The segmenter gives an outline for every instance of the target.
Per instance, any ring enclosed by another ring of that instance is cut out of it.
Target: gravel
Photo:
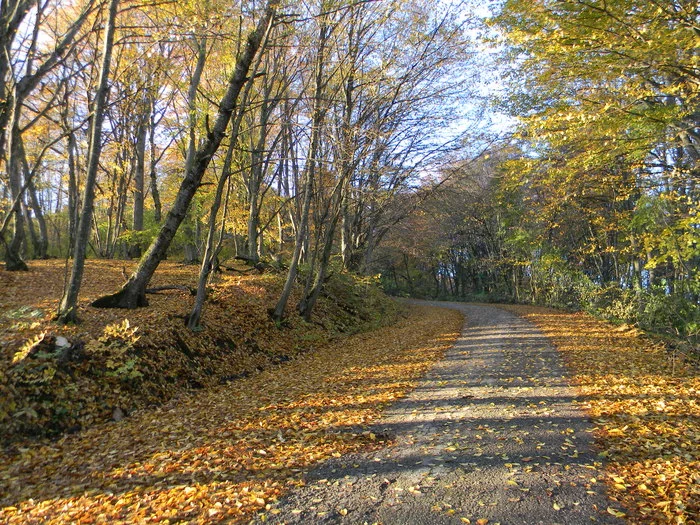
[[[257,523],[448,524],[581,524],[622,522],[606,511],[611,504],[606,498],[599,459],[592,443],[592,425],[578,404],[577,394],[567,381],[565,367],[555,349],[531,323],[496,307],[455,303],[434,303],[462,310],[467,318],[461,336],[442,361],[436,364],[413,392],[390,407],[376,424],[367,429],[379,436],[391,436],[395,444],[375,452],[342,456],[327,462],[307,474],[305,486],[294,490],[253,521]]]

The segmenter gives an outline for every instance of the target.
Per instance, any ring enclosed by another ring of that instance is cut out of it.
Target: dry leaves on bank
[[[20,440],[28,436],[54,436],[109,420],[116,413],[126,413],[165,402],[185,390],[210,387],[244,377],[324,345],[333,338],[390,324],[397,319],[400,308],[374,286],[371,278],[359,278],[337,272],[326,283],[310,324],[292,313],[280,330],[267,313],[278,299],[285,275],[281,273],[253,274],[228,271],[215,276],[205,308],[202,328],[195,332],[184,327],[194,299],[186,290],[197,282],[198,267],[165,260],[153,278],[152,286],[177,285],[181,288],[148,295],[150,307],[133,310],[91,308],[90,301],[117,289],[134,261],[88,260],[86,266],[77,325],[62,326],[52,321],[61,293],[65,270],[62,260],[32,261],[29,272],[0,272],[0,444]],[[292,311],[302,291],[298,286],[289,302]]]
[[[533,321],[555,344],[565,357],[582,395],[582,400],[598,427],[597,440],[607,461],[608,485],[610,496],[625,506],[634,523],[700,524],[700,379],[696,369],[674,361],[665,348],[640,337],[636,331],[614,326],[581,313],[570,314],[542,308],[514,306],[506,308]]]
[[[242,520],[258,511],[302,479],[303,470],[324,459],[360,449],[386,445],[361,428],[376,418],[383,406],[402,396],[458,336],[462,316],[454,311],[414,307],[407,318],[396,325],[375,332],[353,336],[300,357],[290,363],[231,384],[178,399],[156,410],[145,411],[119,423],[108,423],[44,447],[25,449],[19,457],[3,458],[0,464],[0,520],[9,523],[130,523],[169,522],[210,523],[225,519]]]

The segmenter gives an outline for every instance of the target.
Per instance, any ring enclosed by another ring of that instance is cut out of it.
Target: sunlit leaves
[[[692,365],[680,362],[663,346],[641,338],[636,330],[621,330],[582,314],[569,314],[525,307],[514,307],[519,313],[524,313],[551,337],[570,365],[582,395],[580,404],[588,409],[598,427],[597,438],[608,464],[607,483],[612,497],[630,511],[622,511],[614,504],[607,510],[610,514],[621,517],[626,513],[634,521],[646,523],[686,523],[700,512],[700,496],[698,471],[700,467],[700,380]]]
[[[182,288],[149,295],[151,307],[131,311],[93,309],[88,302],[123,282],[122,269],[130,269],[124,262],[89,260],[86,268],[84,318],[79,325],[59,327],[51,319],[63,282],[63,265],[53,261],[37,261],[30,274],[0,273],[0,299],[4,313],[0,312],[0,345],[7,350],[0,355],[0,440],[20,439],[27,434],[50,435],[112,419],[117,408],[126,413],[151,405],[163,403],[184,390],[213,386],[247,376],[323,345],[339,334],[378,327],[396,318],[397,307],[366,280],[360,281],[361,296],[350,292],[355,282],[351,276],[336,276],[327,283],[327,294],[318,301],[318,324],[310,325],[295,318],[290,319],[283,330],[277,329],[266,311],[279,294],[281,275],[253,275],[231,272],[227,275],[216,275],[210,289],[209,315],[202,331],[195,333],[184,330],[183,319],[191,296],[187,291],[194,281],[197,267],[165,262],[155,276],[153,286],[178,285]]]
[[[165,519],[206,523],[229,519],[240,522],[265,509],[285,491],[299,484],[304,470],[319,461],[351,451],[386,446],[387,440],[360,429],[376,417],[383,406],[402,395],[455,338],[462,321],[458,312],[420,309],[396,326],[379,332],[348,338],[305,355],[288,364],[218,388],[181,399],[157,411],[145,411],[116,425],[106,425],[48,446],[28,448],[0,463],[1,515],[7,523],[67,523],[95,521],[130,522]]]

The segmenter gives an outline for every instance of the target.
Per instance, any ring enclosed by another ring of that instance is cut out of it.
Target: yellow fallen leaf
[[[626,515],[625,513],[611,507],[607,507],[607,512],[612,515],[619,518],[625,517]]]
[[[348,514],[348,510],[345,508],[343,508],[338,511],[340,515],[345,516]]]

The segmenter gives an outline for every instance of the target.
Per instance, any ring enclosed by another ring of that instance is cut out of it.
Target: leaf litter
[[[553,342],[564,357],[581,394],[581,404],[588,412],[596,425],[596,440],[608,474],[605,480],[610,498],[625,508],[628,519],[635,523],[688,525],[698,523],[700,515],[700,380],[697,369],[690,364],[678,363],[663,345],[645,338],[635,329],[621,329],[583,313],[569,313],[538,307],[508,306],[503,307],[534,322]],[[626,514],[610,506],[608,512],[619,517]]]
[[[275,325],[267,311],[278,299],[284,277],[283,273],[249,274],[227,272],[215,275],[215,281],[210,287],[202,328],[194,333],[184,327],[194,299],[187,290],[196,280],[198,268],[165,260],[154,275],[153,286],[176,285],[179,289],[148,295],[150,307],[131,310],[92,308],[89,301],[118,288],[134,261],[88,260],[77,324],[64,326],[52,321],[61,293],[65,270],[63,261],[33,261],[29,272],[0,272],[0,445],[31,437],[54,437],[112,419],[120,419],[137,410],[161,404],[187,390],[208,388],[254,374],[352,333],[388,325],[396,320],[402,309],[378,291],[371,278],[356,278],[338,272],[327,282],[315,310],[312,324],[303,321],[298,315],[290,315],[281,328]],[[299,298],[300,287],[290,299],[290,311]]]
[[[267,507],[285,492],[302,483],[304,472],[320,461],[351,452],[386,446],[389,438],[374,436],[362,428],[377,418],[384,406],[402,397],[457,338],[462,319],[456,311],[413,306],[405,318],[394,326],[333,341],[282,365],[232,383],[177,398],[156,409],[142,411],[121,422],[104,423],[52,443],[20,449],[20,454],[0,458],[0,520],[9,523],[215,523],[223,520],[241,522]]]

